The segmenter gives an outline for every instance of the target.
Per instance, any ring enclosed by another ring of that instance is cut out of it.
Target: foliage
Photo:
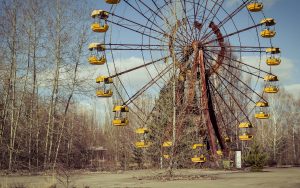
[[[138,168],[142,168],[143,166],[143,149],[134,147],[133,150],[133,162],[138,164]]]
[[[254,141],[250,148],[248,152],[246,152],[244,159],[245,164],[250,166],[252,171],[261,171],[266,163],[267,159],[267,155],[262,149],[258,143],[259,142]]]

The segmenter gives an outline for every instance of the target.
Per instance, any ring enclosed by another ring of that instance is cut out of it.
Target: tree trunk
[[[10,119],[10,133],[9,152],[9,159],[8,166],[9,170],[12,170],[12,162],[14,151],[14,136],[15,128],[14,124],[15,120],[15,110],[16,106],[15,102],[16,98],[16,82],[17,58],[17,49],[16,45],[17,41],[17,8],[15,7],[14,6],[12,16],[11,14],[12,20],[12,40],[11,55],[12,57],[11,62],[10,79],[9,77],[10,83],[9,81],[10,85],[9,86],[11,90],[11,97],[10,101],[11,105],[10,114],[11,118]]]

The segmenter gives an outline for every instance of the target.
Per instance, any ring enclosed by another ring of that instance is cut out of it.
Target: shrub
[[[263,168],[266,163],[267,159],[267,154],[262,150],[260,146],[257,142],[253,142],[252,146],[250,148],[246,154],[244,158],[244,160],[245,164],[251,167],[251,171],[262,171]]]

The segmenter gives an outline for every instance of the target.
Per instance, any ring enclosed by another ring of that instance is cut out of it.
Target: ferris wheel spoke
[[[149,75],[152,80],[153,78],[153,77],[150,70],[149,70],[147,66],[145,66],[145,68]],[[146,60],[144,59],[146,59],[144,54],[142,50],[142,57],[144,65],[146,65]],[[158,74],[160,72],[155,64],[153,64],[154,67]],[[153,60],[153,55],[151,51],[150,52],[152,62]],[[155,84],[161,89],[160,85],[157,83]],[[162,79],[164,82],[165,84],[166,82],[166,81],[163,77]],[[165,62],[167,61],[166,57],[165,60],[164,58]]]
[[[220,75],[221,74],[216,73],[217,75],[217,76],[223,85],[225,84],[224,81],[224,80],[236,89],[243,95],[248,98],[251,102],[255,103],[248,95],[242,92],[242,91],[229,81]],[[233,93],[231,93],[229,89],[227,88],[229,87],[225,87],[225,88],[227,92],[233,100],[240,110],[244,115],[247,119],[249,123],[251,121],[248,119],[248,115],[246,114],[244,110],[241,106],[240,104],[234,96]],[[219,78],[221,77],[222,79]]]
[[[226,134],[228,135],[228,130],[225,123],[225,118],[223,116],[222,109],[220,108],[221,106],[219,103],[218,99],[215,99],[217,98],[212,96],[212,100],[216,102],[214,103],[217,105],[215,105],[218,112],[218,114],[221,118],[221,121],[223,125],[225,130],[226,130]]]
[[[218,13],[221,8],[228,14],[224,9],[225,8],[222,8],[222,6],[224,2],[224,0],[222,0],[221,4],[217,2],[219,1],[218,0],[214,1],[212,0],[213,2],[219,6],[217,11],[214,13],[212,18],[211,19],[207,19],[207,17],[203,24],[204,25],[207,21],[211,20],[209,21],[213,21],[216,17]],[[203,36],[205,36],[209,28],[210,27],[206,27],[202,35]],[[201,33],[200,31],[197,39],[199,40],[200,38]],[[220,21],[219,19],[216,20]]]
[[[128,5],[134,10],[147,20],[147,21],[151,23],[163,32],[164,32],[161,28],[161,27],[156,24],[158,23],[155,23],[147,17],[143,14],[145,13],[143,13],[131,4],[127,1],[129,0],[124,0],[124,2]]]
[[[235,77],[238,81],[248,88],[252,93],[256,94],[259,98],[264,100],[265,101],[262,95],[258,94],[255,90],[250,87],[249,86],[248,84],[243,81],[230,71],[226,68],[224,67],[223,66],[224,70],[225,70],[230,74]],[[251,102],[255,103],[257,102],[253,101],[253,99],[249,98],[245,93],[244,95],[251,100]],[[222,77],[220,74],[216,73],[217,74],[221,77]],[[236,88],[236,86],[234,86],[234,87],[238,90],[240,89]],[[233,84],[229,82],[231,86]],[[226,81],[227,81],[227,80],[223,77]]]
[[[145,67],[161,61],[165,60],[171,56],[168,56],[152,61],[139,66],[126,70],[122,72],[117,73],[108,77],[112,78],[117,77],[127,73],[129,73],[133,71],[137,70],[141,68],[144,68]]]
[[[196,34],[196,38],[197,40],[199,36],[204,25],[203,24],[205,17],[206,12],[208,3],[208,0],[205,1],[205,6],[203,6],[204,0],[201,4],[200,6],[200,1],[198,1],[196,11],[194,14],[194,24],[198,23],[197,22],[197,17],[199,12],[202,6],[204,10],[202,16],[201,21],[200,25],[201,23],[201,27],[200,27],[198,32],[195,32],[197,31],[194,32],[199,34]],[[193,0],[193,2],[192,2],[194,5],[195,8],[195,1]],[[195,29],[196,31],[196,28]]]
[[[134,111],[134,110],[129,107],[128,107],[132,113],[133,114],[139,119],[143,122],[146,123],[142,118],[137,114],[140,114]],[[122,101],[124,102],[124,100],[119,90],[115,89],[115,90]],[[133,104],[137,109],[138,110],[141,112],[143,111],[134,103]],[[116,84],[114,82],[113,84],[114,88],[117,88]],[[124,87],[122,83],[120,84]],[[125,92],[128,94],[126,90]]]
[[[236,46],[226,45],[226,48],[237,49],[264,49],[269,48],[271,47],[257,46]],[[205,45],[205,47],[214,48],[220,48],[220,46],[215,46]]]
[[[194,17],[194,23],[197,19],[196,20],[197,17],[196,13],[197,11],[196,10],[197,8],[195,0],[193,0],[193,11],[194,15],[193,13]],[[200,4],[200,1],[198,1],[198,4]]]
[[[231,61],[233,61],[241,64],[256,70],[262,72],[266,74],[269,74],[269,72],[265,71],[254,66],[252,66],[248,64],[241,61],[237,60],[234,58],[229,57],[225,55],[220,55],[223,57]],[[211,52],[217,55],[219,55],[219,54],[215,52]]]
[[[163,35],[167,33],[159,31],[157,29],[153,28],[151,28],[145,25],[146,24],[141,24],[135,21],[133,21],[129,19],[118,15],[114,13],[108,13],[116,17],[131,23],[138,25],[138,26],[149,30],[149,31],[153,31],[155,32]]]
[[[126,90],[124,85],[122,81],[119,76],[116,76],[122,88],[124,89],[125,93],[129,98],[130,96],[127,90]],[[113,84],[113,85],[117,92],[119,97],[120,97],[123,102],[124,102],[124,100],[121,93],[117,88],[118,88],[115,83],[114,81]],[[115,71],[117,70],[116,67],[116,66],[113,53],[111,53],[114,67]],[[143,112],[139,106],[133,102],[131,103],[141,112]],[[143,119],[139,117],[140,116],[136,113],[134,113],[135,115],[143,121]],[[108,64],[105,65],[107,65],[107,69],[108,68]],[[109,69],[108,70],[108,72],[110,72]],[[110,50],[111,52],[113,51],[111,50]]]
[[[160,9],[157,5],[153,0],[152,1],[156,7],[159,12],[161,13],[162,17],[158,14],[157,15],[157,11],[154,11],[151,7],[146,4],[141,0],[138,1],[141,3],[146,7],[152,12],[152,14],[157,16],[169,26],[170,29],[171,27],[171,25],[170,25],[168,20],[162,13]]]
[[[158,13],[157,15],[157,12],[152,9],[151,7],[146,4],[141,0],[137,0],[143,5],[155,15],[159,17],[160,19],[164,21],[165,19],[165,17],[161,17]]]
[[[146,121],[139,115],[140,113],[134,111],[133,108],[129,107],[128,107],[131,113],[137,117],[143,124],[140,124],[143,126],[147,124],[147,121]],[[139,109],[137,105],[133,105],[137,108],[138,111],[142,112],[143,115],[144,113],[140,108]]]
[[[202,19],[202,24],[204,26],[208,20],[213,21],[221,8],[222,4],[223,6],[224,0],[222,0],[221,4],[220,2],[220,5],[218,1],[220,0],[215,0],[217,1],[213,1],[214,3],[213,7],[211,8],[209,13],[208,16],[207,15],[203,21]],[[216,5],[218,5],[218,8],[216,12],[214,14],[213,11]],[[207,31],[209,27],[206,27],[203,33],[204,36]],[[212,13],[213,15],[214,16],[210,19],[209,18],[209,17]],[[198,40],[201,34],[201,32],[199,32],[198,38]]]
[[[122,51],[168,51],[168,49],[164,49],[152,48],[134,48],[136,49],[132,48],[106,48],[107,50]]]
[[[216,39],[210,40],[206,42],[203,43],[203,45],[209,44],[210,43],[215,42],[221,39],[227,38],[240,33],[251,29],[256,28],[264,24],[262,23],[260,23],[255,25],[239,30],[238,30],[234,32],[221,37],[217,37]]]
[[[189,43],[189,38],[188,37],[190,36],[185,35],[184,31],[185,32],[182,28],[183,27],[179,27],[178,33],[182,35],[179,36],[182,36],[182,39],[186,45],[187,44]]]
[[[196,0],[192,0],[194,1],[193,2],[194,6],[193,5],[194,9],[194,16],[195,20],[197,20],[198,12],[199,14],[201,7],[203,6],[204,0],[201,4],[200,6],[200,0],[197,0],[198,1],[196,4]]]
[[[224,81],[225,81],[239,92],[244,96],[249,99],[252,103],[256,103],[252,98],[247,95],[247,93],[242,92],[241,89],[240,89],[235,85],[230,82],[232,81],[227,80],[224,76],[220,76],[222,75],[216,72],[215,73],[223,85],[225,84]],[[223,87],[227,90],[231,97],[233,97],[232,92],[231,94],[227,87]],[[238,81],[243,83],[245,82],[242,82],[239,78]],[[253,93],[256,91],[252,90]],[[230,72],[231,73],[228,69],[227,72]],[[231,75],[235,76],[234,74]]]
[[[106,45],[110,47],[107,47],[104,49],[108,50],[112,50],[119,51],[117,50],[124,51],[168,51],[168,49],[167,48],[163,48],[161,47],[165,47],[167,46],[162,46],[152,45],[154,46],[148,45],[134,45],[136,46],[132,45],[112,45],[108,44]]]
[[[230,74],[236,78],[234,79],[236,79],[245,86],[252,92],[257,95],[260,99],[264,99],[263,96],[262,96],[259,94],[254,90],[246,83],[243,81],[237,76],[230,71],[226,68],[223,65],[222,67],[223,69]],[[232,83],[225,78],[221,76],[221,75],[217,73],[217,71],[214,73],[216,74],[220,77],[224,79],[231,85],[241,92],[238,88],[235,87],[237,86],[232,85]],[[216,62],[216,60],[208,54],[206,52],[207,57],[208,55],[210,59]],[[254,101],[250,98],[249,98],[253,103],[257,103]],[[248,99],[248,96],[243,93],[246,97],[247,96]]]
[[[164,41],[160,38],[158,38],[154,36],[152,36],[143,32],[137,30],[126,26],[116,22],[109,20],[106,21],[113,24],[114,24],[118,26],[132,31],[140,34],[144,36],[146,36],[153,39],[157,40],[161,42],[167,42],[165,41]]]
[[[206,0],[206,1],[203,14],[202,15],[201,23],[203,23],[205,19],[206,12],[208,3],[208,0]]]
[[[231,50],[231,52],[237,52],[252,53],[261,53],[266,51],[263,50],[259,50],[251,49],[247,49],[243,50],[242,49],[238,50]],[[206,49],[203,51],[215,52],[219,52],[220,50],[215,49],[217,50],[211,49]]]
[[[170,64],[155,77],[149,82],[145,85],[132,96],[129,99],[124,102],[124,105],[128,105],[134,101],[136,99],[148,89],[167,73],[172,69],[172,64]]]
[[[168,2],[165,0],[164,1],[165,3],[173,15],[176,19],[177,24],[179,20],[180,19],[178,19],[176,11],[176,6],[175,9],[174,11],[172,7],[170,7],[170,4],[173,5],[172,2],[173,1]],[[185,29],[185,34],[184,32],[181,28],[181,27],[179,27],[181,31],[180,35],[181,33],[181,37],[182,36],[188,40],[184,41],[187,43],[189,42],[186,42],[190,40],[186,37],[192,38],[191,37],[191,36],[187,30],[186,26]],[[185,25],[181,23],[180,23],[180,26]],[[176,5],[176,1],[174,2],[175,4]],[[185,16],[187,19],[186,13]],[[179,21],[181,22],[184,20]],[[181,2],[181,0],[180,0],[180,4]]]
[[[230,64],[227,64],[223,62],[222,65],[226,65],[227,66],[243,72],[256,77],[259,78],[263,79],[262,75],[261,77],[260,74],[258,75],[252,72],[247,71],[243,69],[243,68],[238,66],[234,66]],[[211,59],[214,61],[215,61],[215,59]]]
[[[247,114],[236,99],[235,98],[232,93],[231,94],[227,88],[226,86],[226,90],[227,90],[230,97],[233,101],[234,103],[232,104],[236,104],[236,105],[239,109],[249,122],[251,121],[248,119],[248,115]],[[239,119],[236,115],[235,116],[233,111],[235,110],[230,110],[232,114],[232,116],[233,114],[235,118],[234,122],[235,121],[237,120],[239,123]],[[228,107],[230,106],[229,105],[227,103],[227,108],[232,109]],[[223,99],[222,100],[225,104],[225,100]],[[227,127],[228,123],[227,125],[223,125],[226,127]]]
[[[153,0],[151,0],[154,5],[159,12],[163,18],[162,20],[164,20],[169,27],[170,25],[170,24],[167,18],[162,12],[160,7],[158,7],[157,3]],[[157,14],[156,12],[155,14]]]
[[[158,7],[157,3],[153,0],[151,0],[152,2],[155,6],[164,19],[163,19],[170,29],[171,29],[171,26],[167,17],[162,13],[161,8],[163,7]],[[177,38],[173,41],[176,43],[182,45],[182,42],[185,42],[180,39],[177,39]]]
[[[264,78],[259,75],[253,74],[255,73],[250,72],[238,67],[230,65],[231,64],[222,63],[227,66],[238,70],[248,74],[256,77],[259,78],[263,79]]]
[[[219,96],[221,100],[225,105],[231,114],[232,114],[236,121],[238,121],[240,123],[239,119],[238,118],[235,114],[233,110],[231,108],[227,103],[225,99],[224,99],[222,94],[216,89],[213,83],[212,84],[210,80],[208,80],[210,88],[212,88],[215,92]]]
[[[183,46],[182,42],[186,44],[187,44],[189,40],[188,38],[188,36],[190,37],[191,37],[187,31],[186,32],[185,34],[181,27],[179,27],[180,32],[178,32],[182,35],[179,35],[183,37],[182,38],[178,38],[178,37],[174,39],[175,43],[176,43],[180,44],[181,41],[181,46],[182,44]],[[176,12],[174,12],[172,8],[171,9],[169,5],[173,2],[170,2],[170,3],[165,0],[164,0],[165,2],[165,4],[176,18],[177,22],[178,20]],[[163,7],[159,8],[158,8],[157,4],[152,0],[152,1],[161,13],[161,8]],[[168,25],[170,28],[171,29],[170,23],[169,22],[167,18],[166,21]],[[161,14],[163,15],[162,12]],[[187,36],[185,35],[189,35]]]
[[[218,24],[218,28],[220,28],[221,27],[231,19],[244,8],[246,7],[246,5],[252,0],[244,0],[246,1],[242,1],[244,2],[230,14],[228,15]],[[204,41],[208,38],[213,34],[213,31],[211,31],[209,32],[200,39],[203,41]]]
[[[182,6],[185,18],[185,23],[186,21],[185,25],[185,27],[187,22],[187,26],[188,25],[191,32],[190,36],[187,28],[186,26],[186,34],[188,34],[191,38],[194,34],[193,30],[194,31],[195,30],[191,29],[195,27],[192,27],[187,15],[187,9],[186,0],[180,0],[181,8]]]
[[[130,47],[168,47],[168,45],[154,44],[143,44],[127,43],[104,43],[103,45],[111,46],[115,46]]]

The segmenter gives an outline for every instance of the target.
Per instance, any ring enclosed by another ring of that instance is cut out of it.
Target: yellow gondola
[[[109,85],[114,82],[113,81],[112,78],[110,78],[106,76],[100,76],[96,78],[96,83],[101,84],[100,88],[98,90],[97,88],[96,95],[98,97],[111,97],[113,95],[113,91],[111,89],[107,89],[108,85]]]
[[[256,103],[256,107],[269,107],[269,106],[268,102],[263,101],[259,101]]]
[[[200,157],[195,156],[192,158],[191,159],[192,162],[197,163],[202,163],[206,162],[206,157],[203,155],[198,156]]]
[[[113,111],[115,114],[113,122],[114,127],[115,126],[127,126],[129,123],[129,121],[127,117],[127,113],[129,112],[129,108],[126,106],[115,106],[113,110]]]
[[[135,133],[140,134],[145,134],[149,133],[149,132],[148,128],[139,128],[135,130]]]
[[[263,4],[259,2],[255,1],[253,1],[247,5],[247,9],[251,12],[258,12],[262,10],[263,8]]]
[[[278,54],[282,52],[281,51],[280,48],[277,48],[273,47],[271,48],[267,48],[266,51],[268,53],[274,54]]]
[[[111,4],[116,4],[120,3],[120,0],[105,0],[106,3]]]
[[[97,90],[96,92],[96,96],[99,97],[111,97],[113,94],[114,93],[110,90],[104,91],[106,90]]]
[[[101,25],[98,23],[93,23],[91,26],[92,31],[102,33],[106,32],[109,28],[109,25],[107,24]]]
[[[277,76],[270,74],[269,74],[265,76],[264,79],[266,81],[271,82],[275,82],[279,81]]]
[[[267,93],[276,93],[280,90],[279,89],[276,83],[279,81],[277,76],[273,75],[268,75],[266,76],[265,76],[264,80],[266,81],[266,85],[264,89],[264,92]]]
[[[264,92],[267,93],[278,93],[279,92],[279,88],[276,86],[275,86],[269,85],[271,86],[267,86],[264,88]]]
[[[129,124],[129,120],[126,118],[122,118],[120,119],[114,119],[113,121],[113,125],[116,126],[127,126]]]
[[[91,54],[88,59],[88,62],[93,65],[102,65],[106,63],[106,57],[103,55],[105,54],[99,55],[99,53],[103,53],[104,50],[105,52],[105,46],[99,43],[93,43],[89,44],[89,47],[88,47],[91,52]]]
[[[135,145],[137,148],[146,148],[150,147],[151,143],[152,142],[138,141],[140,142],[136,142]]]
[[[165,154],[162,156],[166,159],[170,159],[170,155],[166,154]]]
[[[193,144],[192,149],[194,149],[194,150],[198,148],[199,147],[205,147],[205,144],[199,143],[195,144]]]
[[[90,43],[88,48],[89,48],[90,51],[96,50],[99,51],[105,51],[105,46],[103,44],[97,43]]]
[[[253,125],[249,122],[244,122],[239,124],[239,128],[253,128]]]
[[[88,58],[88,62],[92,65],[102,65],[106,63],[106,57],[104,56],[98,57],[94,55],[93,55]]]
[[[267,57],[266,64],[270,66],[275,66],[280,64],[281,63],[281,59],[280,58],[270,57],[268,59]]]
[[[105,11],[101,10],[95,10],[93,11],[92,12],[91,17],[94,18],[98,18],[99,20],[95,22],[91,25],[91,29],[95,32],[99,32],[101,33],[106,32],[109,28],[108,23],[107,25],[106,21],[109,16],[109,13]],[[100,24],[101,20],[104,20],[104,24]]]
[[[91,14],[92,19],[93,18],[100,17],[98,18],[106,20],[108,18],[109,14],[109,13],[103,10],[93,10]]]
[[[277,23],[276,22],[273,18],[266,18],[262,19],[260,23],[266,25],[264,26],[269,26],[267,27],[272,26],[273,26]]]
[[[184,81],[186,80],[186,73],[182,72],[184,73],[180,73],[178,77],[178,80],[183,82]]]
[[[129,112],[129,108],[126,106],[115,106],[113,110],[113,112]]]
[[[239,136],[239,139],[242,141],[248,141],[253,139],[253,135],[247,134],[249,133],[244,133],[244,134]]]
[[[144,128],[146,127],[142,128],[139,128],[135,130],[135,132],[137,135],[138,133],[141,141],[137,141],[135,144],[136,147],[139,148],[148,148],[152,143],[148,141],[147,142],[146,136],[149,132],[148,128]]]
[[[110,84],[113,83],[113,79],[109,77],[105,76],[100,76],[96,78],[96,83],[102,83],[102,82],[106,84]]]
[[[163,147],[171,147],[172,146],[172,142],[170,141],[166,141],[163,143]]]
[[[230,137],[226,137],[224,138],[225,142],[230,143],[231,141]]]
[[[269,119],[270,116],[271,115],[262,111],[260,111],[260,112],[255,114],[255,118],[260,119]]]
[[[273,38],[276,34],[276,32],[272,30],[267,29],[263,29],[265,30],[261,31],[260,35],[262,36],[260,37],[267,38]]]
[[[239,124],[239,128],[241,129],[241,134],[240,132],[241,136],[240,134],[239,139],[243,141],[250,140],[251,140],[253,136],[248,134],[253,127],[252,123],[248,122],[243,122]]]
[[[217,150],[216,153],[217,151],[217,155],[222,156],[223,154],[222,150]]]

